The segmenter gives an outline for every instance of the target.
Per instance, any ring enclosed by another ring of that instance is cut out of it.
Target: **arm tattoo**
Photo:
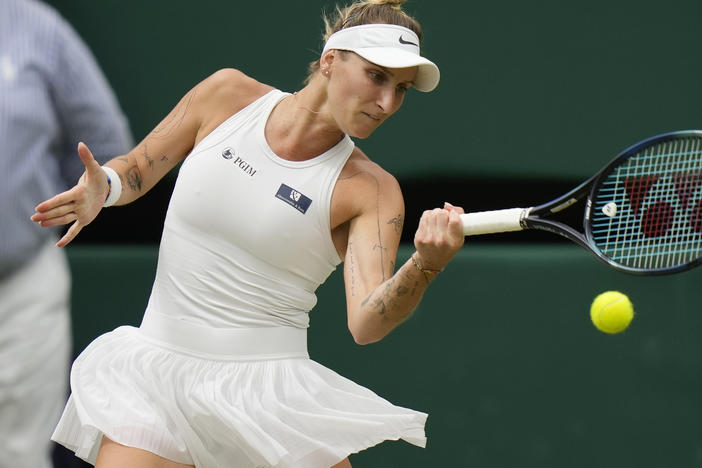
[[[377,300],[379,301],[375,304],[378,308],[378,314],[381,316],[385,316],[387,312],[387,309],[385,303],[381,301],[383,300]]]
[[[385,316],[386,312],[387,312],[387,308],[382,296],[385,295],[382,293],[379,294],[379,297],[372,299],[373,291],[367,298],[362,301],[361,306],[366,307],[370,301],[372,306],[377,312],[379,316]],[[385,294],[387,293],[387,285],[385,288]]]
[[[365,307],[369,302],[376,311],[378,315],[385,317],[389,308],[391,309],[399,306],[398,299],[410,293],[409,288],[403,284],[394,287],[397,278],[392,278],[383,286],[383,291],[378,293],[378,297],[372,299],[373,293],[370,294],[361,304]],[[409,294],[413,296],[415,291],[414,290]]]
[[[391,219],[386,223],[394,225],[395,231],[398,235],[402,233],[403,223],[403,218],[401,214],[397,214],[399,215]]]
[[[349,241],[348,247],[349,269],[351,284],[351,295],[354,296],[356,295],[356,273],[355,256],[353,250],[353,243]]]
[[[385,303],[383,301],[382,297],[372,299],[372,307],[377,311],[378,315],[383,316],[386,314],[387,310]],[[371,300],[373,293],[371,293],[362,303],[362,307],[366,307]]]
[[[181,125],[188,113],[191,104],[197,92],[194,88],[184,97],[162,123],[151,132],[151,137],[159,139],[165,139],[172,135]]]
[[[377,298],[373,300],[373,305],[376,309],[378,314],[382,317],[385,317],[388,307],[386,300],[392,308],[395,304],[390,294],[391,289],[393,281],[391,280],[386,284],[382,293]]]
[[[143,145],[143,149],[142,154],[143,157],[147,163],[150,169],[153,169],[153,160],[148,154],[147,145],[146,141]]]
[[[379,250],[380,254],[379,259],[382,276],[382,281],[385,281],[387,278],[385,266],[385,260],[387,249],[383,244],[380,216],[380,183],[376,177],[371,173],[367,171],[360,171],[351,175],[338,179],[341,180],[348,180],[361,174],[365,174],[372,178],[376,186],[376,216],[377,234],[378,242],[373,246],[373,250]],[[391,262],[391,272],[394,271],[394,263]]]
[[[141,191],[142,187],[142,178],[138,166],[135,165],[128,169],[126,176],[127,185],[134,191]]]
[[[411,296],[414,296],[417,290],[419,283],[420,282],[416,281],[415,282],[410,293]]]
[[[378,243],[372,249],[378,249],[380,253],[379,262],[380,260],[380,266],[382,273],[382,280],[385,281],[386,280],[385,265],[384,265],[387,248],[384,247],[383,242],[381,229],[380,222],[380,195],[379,182],[376,177],[371,174],[369,174],[373,179],[376,185],[376,217],[377,229]]]

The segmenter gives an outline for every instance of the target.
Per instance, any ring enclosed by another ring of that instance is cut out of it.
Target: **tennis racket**
[[[689,269],[702,263],[702,131],[693,130],[667,133],[646,139],[626,149],[595,175],[564,195],[540,206],[461,214],[465,236],[532,229],[544,230],[561,235],[583,247],[615,269],[633,274],[654,275],[673,273]],[[582,201],[585,206],[581,230],[554,218],[560,213]]]

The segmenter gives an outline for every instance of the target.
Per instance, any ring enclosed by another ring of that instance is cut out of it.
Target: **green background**
[[[347,332],[340,271],[319,290],[319,306],[311,313],[310,350],[313,358],[398,404],[429,412],[428,447],[424,451],[403,443],[384,444],[352,458],[355,467],[702,467],[700,308],[702,268],[674,276],[643,278],[614,272],[574,245],[547,241],[536,243],[522,232],[499,242],[472,240],[430,289],[415,316],[381,343],[358,348]],[[517,201],[533,196],[542,182],[567,185],[587,178],[623,149],[646,137],[667,131],[702,127],[699,109],[702,65],[699,52],[702,1],[498,1],[409,1],[406,6],[425,26],[424,53],[441,67],[443,81],[433,94],[410,93],[403,109],[367,140],[357,142],[368,155],[395,174],[405,188],[411,181],[427,203],[441,202],[449,184],[494,184]],[[333,2],[306,0],[301,2],[55,0],[51,2],[77,28],[97,57],[128,116],[136,140],[142,139],[192,86],[219,68],[234,67],[285,91],[300,89],[308,64],[321,52],[321,10],[334,8]],[[144,245],[76,245],[68,249],[74,276],[74,320],[76,353],[98,334],[125,323],[138,324],[149,293],[156,260],[156,236]],[[616,337],[599,333],[589,322],[588,307],[595,295],[611,288],[628,293],[638,313],[630,329]],[[120,208],[124,218],[112,231],[141,229],[146,218],[137,219],[141,200],[134,207]],[[451,198],[467,208],[490,204],[489,196],[474,192],[464,200]],[[148,217],[162,219],[165,201]],[[404,244],[399,259],[407,259],[412,249]]]
[[[702,3],[697,0],[673,0],[665,2],[647,0],[539,1],[409,1],[405,8],[422,22],[425,34],[422,52],[436,62],[442,71],[441,85],[431,94],[411,92],[403,109],[361,145],[368,155],[399,177],[457,174],[585,179],[624,148],[649,136],[668,131],[702,127],[699,109],[702,66],[699,52]],[[266,2],[219,0],[151,0],[139,2],[120,0],[52,0],[85,38],[105,71],[131,121],[136,139],[144,137],[192,86],[219,68],[235,66],[261,81],[290,92],[300,88],[310,61],[317,59],[322,47],[322,10],[333,10],[334,2],[317,0]]]
[[[350,458],[355,468],[421,467],[562,468],[702,467],[702,423],[699,400],[702,393],[702,315],[702,267],[673,277],[638,277],[613,271],[577,246],[565,244],[556,246],[482,245],[465,248],[429,289],[416,313],[382,342],[362,347],[356,346],[346,328],[345,303],[340,267],[318,291],[319,305],[311,312],[310,357],[399,405],[429,413],[426,450],[402,442],[382,444]],[[123,324],[139,325],[155,269],[157,248],[146,246],[81,246],[68,248],[74,275],[74,323],[76,348],[80,350],[96,336]],[[596,331],[589,318],[589,303],[599,293],[610,288],[628,293],[637,313],[629,329],[617,336]],[[412,252],[407,245],[400,250],[399,260],[406,260]]]

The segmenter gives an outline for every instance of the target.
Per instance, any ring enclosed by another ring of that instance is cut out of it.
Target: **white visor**
[[[334,49],[345,50],[354,52],[365,59],[379,66],[390,68],[404,68],[417,66],[418,70],[412,85],[418,90],[424,92],[432,91],[438,85],[440,77],[439,69],[434,63],[420,55],[419,37],[412,31],[402,26],[387,24],[366,24],[342,29],[331,35],[325,45],[322,55],[329,50]]]

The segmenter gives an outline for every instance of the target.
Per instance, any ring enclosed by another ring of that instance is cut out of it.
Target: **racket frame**
[[[620,263],[606,256],[597,246],[593,237],[591,225],[593,202],[601,184],[614,168],[624,164],[627,160],[636,155],[644,148],[668,140],[689,136],[702,137],[702,130],[684,130],[660,134],[638,142],[622,151],[594,175],[567,193],[544,204],[529,208],[510,209],[462,215],[465,235],[471,235],[533,229],[547,231],[564,237],[593,253],[599,260],[617,270],[636,275],[658,275],[669,274],[688,270],[702,263],[702,256],[685,264],[664,268],[635,268]],[[546,217],[558,213],[583,200],[586,202],[582,222],[582,233],[570,225]],[[494,219],[486,222],[481,219],[494,213]],[[473,227],[473,214],[479,223]]]
[[[592,231],[591,221],[592,217],[593,201],[601,184],[614,168],[619,166],[632,157],[640,153],[642,149],[667,141],[687,137],[693,137],[702,138],[702,130],[680,130],[656,135],[636,143],[627,148],[614,158],[595,175],[584,184],[591,183],[590,192],[587,198],[587,204],[583,219],[583,227],[589,248],[598,258],[615,269],[633,274],[651,276],[676,273],[688,270],[702,264],[702,255],[696,259],[673,267],[653,268],[636,268],[624,265],[615,261],[604,255],[596,245]]]

